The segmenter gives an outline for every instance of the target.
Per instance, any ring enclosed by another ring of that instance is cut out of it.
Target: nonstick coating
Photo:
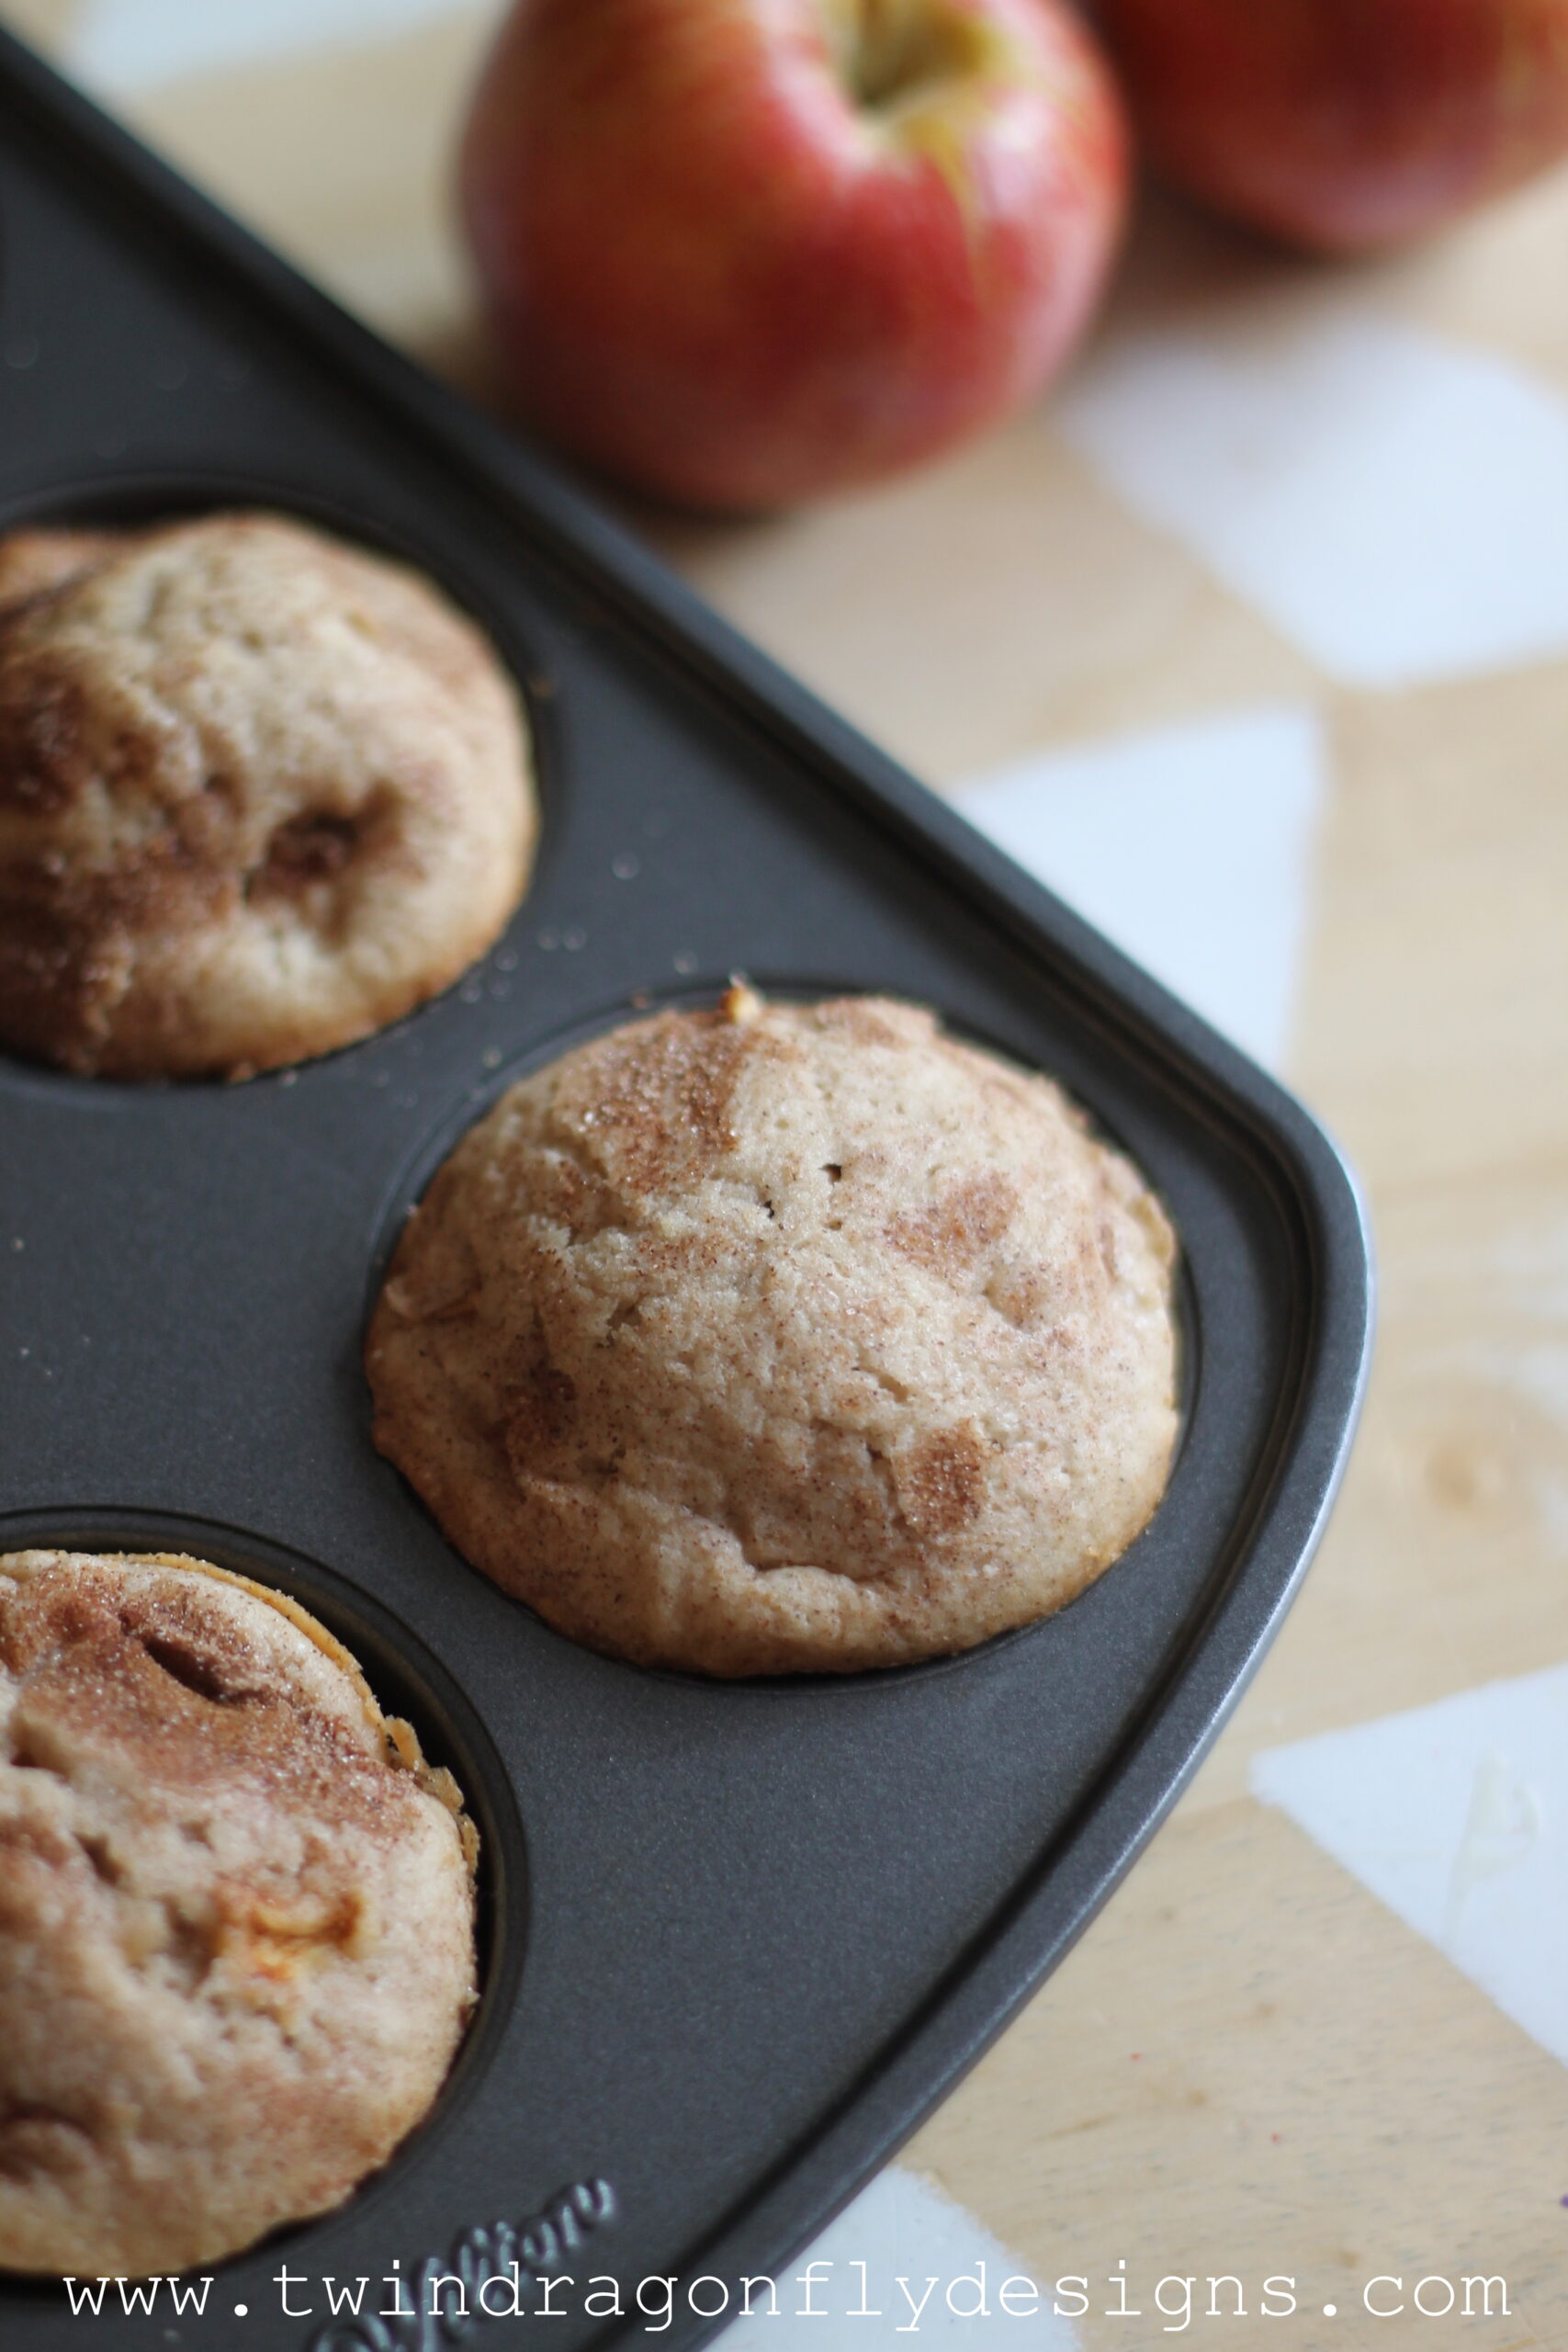
[[[459,988],[388,1034],[317,1063],[237,1087],[124,1088],[0,1061],[0,1549],[45,1541],[191,1550],[288,1587],[344,1635],[463,1781],[484,1831],[488,1988],[476,2030],[435,2116],[345,2208],[223,2267],[204,2319],[182,2318],[176,2340],[273,2348],[435,2342],[434,2330],[348,2331],[281,2316],[273,2277],[411,2273],[503,2216],[558,2267],[620,2277],[765,2272],[784,2263],[917,2123],[1067,1948],[1169,1805],[1258,1661],[1306,1563],[1341,1467],[1365,1367],[1370,1277],[1358,1202],[1333,1149],[1298,1105],[687,596],[564,482],[342,317],[8,42],[0,47],[0,526],[249,503],[285,506],[422,563],[483,620],[525,687],[539,743],[546,826],[535,885],[503,941]],[[430,1168],[508,1078],[645,1002],[708,1001],[736,969],[767,990],[885,989],[934,1004],[953,1025],[1064,1080],[1162,1192],[1183,1241],[1189,1419],[1169,1496],[1127,1558],[1059,1617],[961,1659],[886,1675],[723,1686],[628,1668],[570,1645],[465,1566],[369,1440],[360,1340],[378,1268]],[[0,2285],[0,2331],[17,2352],[83,2342],[57,2287]],[[91,2324],[104,2350],[166,2343],[166,2312]],[[558,2352],[615,2323],[563,2322]],[[679,2313],[667,2346],[706,2332]]]

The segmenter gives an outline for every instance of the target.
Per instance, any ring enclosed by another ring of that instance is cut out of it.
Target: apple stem
[[[912,91],[972,71],[979,59],[969,21],[937,0],[824,0],[829,37],[840,79],[858,106],[872,111],[894,107]]]

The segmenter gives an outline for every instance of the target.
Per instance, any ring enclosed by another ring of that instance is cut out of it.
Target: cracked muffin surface
[[[537,816],[525,721],[512,684],[482,633],[419,574],[277,515],[220,514],[139,531],[21,531],[0,542],[0,1046],[85,1074],[127,1078],[242,1076],[322,1053],[369,1034],[446,987],[494,941],[522,895],[532,856]]]
[[[297,1605],[217,1568],[176,1555],[103,1555],[29,1550],[0,1556],[0,2267],[34,2273],[139,2276],[220,2260],[279,2225],[335,2206],[423,2118],[444,2081],[475,2002],[473,1834],[450,1776],[425,1766],[410,1726],[383,1716],[350,1655]]]
[[[570,1636],[636,1662],[729,1676],[889,1666],[960,1650],[1059,1608],[1120,1555],[1150,1518],[1165,1486],[1177,1429],[1173,1235],[1161,1207],[1128,1161],[1098,1141],[1057,1086],[943,1035],[931,1012],[883,999],[772,1005],[736,987],[716,1012],[668,1012],[582,1046],[513,1088],[444,1165],[403,1234],[367,1336],[376,1437],[468,1560]]]

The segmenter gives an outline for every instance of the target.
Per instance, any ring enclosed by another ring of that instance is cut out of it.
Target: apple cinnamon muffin
[[[537,825],[525,721],[513,686],[483,635],[420,575],[278,515],[220,514],[141,530],[21,532],[0,543],[0,1046],[83,1073],[133,1079],[247,1074],[321,1053],[369,1034],[447,986],[494,941],[521,897]]]
[[[460,1553],[566,1634],[628,1660],[728,1676],[890,1666],[962,1649],[1061,1607],[1120,1555],[1148,1521],[1164,1489],[1177,1430],[1172,1228],[1130,1162],[1098,1141],[1056,1085],[943,1035],[931,1012],[882,999],[772,1005],[736,987],[716,1012],[668,1012],[584,1045],[513,1088],[448,1159],[405,1230],[367,1334],[376,1442],[408,1476]]]
[[[427,2112],[446,2075],[476,1998],[473,1873],[477,1843],[450,1776],[425,1766],[410,1726],[384,1717],[351,1656],[303,1611],[280,1596],[192,1558],[29,1551],[0,1555],[0,2268],[43,2274],[146,2275],[218,2261],[280,2225],[336,2205]]]

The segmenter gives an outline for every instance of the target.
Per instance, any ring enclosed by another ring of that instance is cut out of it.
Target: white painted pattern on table
[[[1286,1057],[1302,953],[1307,937],[1314,830],[1325,792],[1326,748],[1314,710],[1293,706],[1222,714],[1184,725],[1044,752],[1013,763],[960,789],[959,807],[994,841],[1255,1057],[1277,1069]]]
[[[1272,311],[1123,335],[1090,362],[1055,409],[1055,426],[1134,513],[1179,540],[1336,680],[1379,689],[1502,669],[1568,650],[1568,404],[1511,361],[1347,306],[1281,323]]]
[[[63,61],[71,73],[99,91],[134,93],[190,75],[238,67],[256,59],[389,36],[473,6],[473,0],[88,0],[66,44]]]
[[[1529,2035],[1568,2064],[1568,1663],[1457,1694],[1421,1708],[1261,1754],[1253,1761],[1252,1789],[1263,1801],[1279,1807],[1412,1928],[1434,1944]]]

